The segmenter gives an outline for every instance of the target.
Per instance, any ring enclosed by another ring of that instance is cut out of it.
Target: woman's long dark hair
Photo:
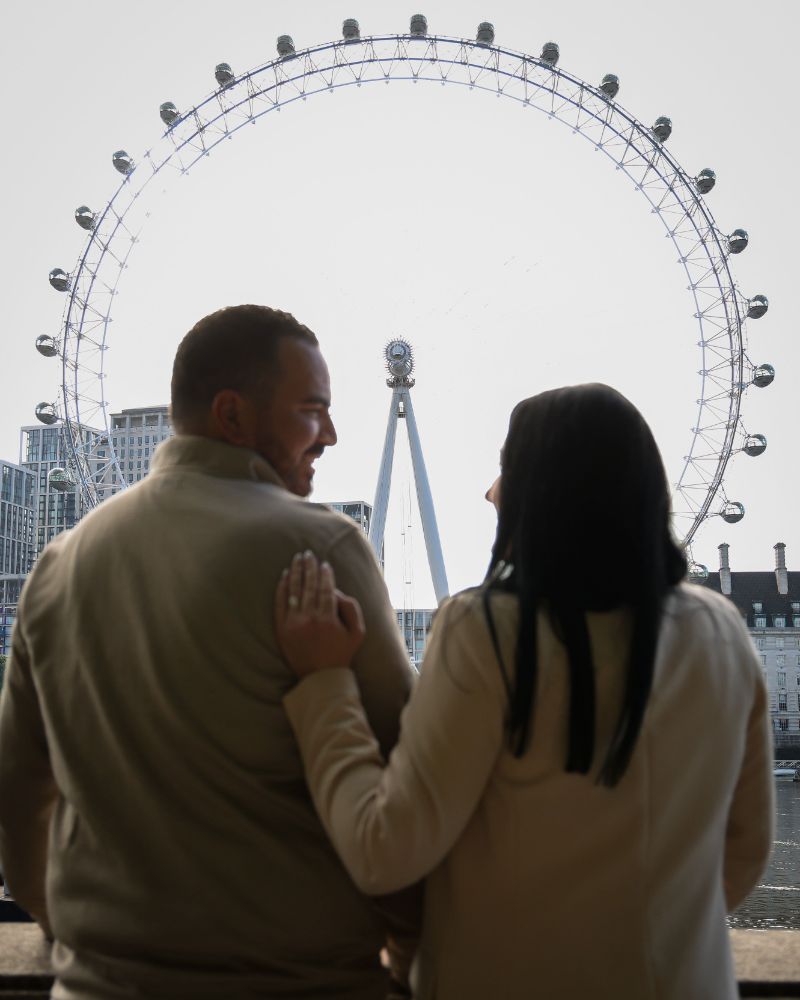
[[[519,599],[520,622],[510,700],[509,732],[515,755],[521,756],[529,742],[537,680],[536,610],[546,610],[556,634],[566,647],[570,674],[569,738],[566,771],[586,774],[594,760],[595,725],[594,670],[585,613],[629,607],[633,614],[633,629],[621,712],[598,779],[609,787],[615,785],[627,769],[638,736],[652,684],[656,648],[664,598],[686,573],[686,560],[671,535],[669,520],[669,492],[663,464],[650,428],[636,408],[618,392],[603,384],[588,384],[551,390],[520,402],[513,411],[502,455],[498,526],[486,586],[496,586],[503,563],[514,565],[511,584]]]

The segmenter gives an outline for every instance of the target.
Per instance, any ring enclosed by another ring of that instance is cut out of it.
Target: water
[[[730,926],[738,928],[781,929],[800,930],[800,784],[786,778],[776,778],[776,830],[772,856],[768,867],[759,884],[745,901],[729,919]]]

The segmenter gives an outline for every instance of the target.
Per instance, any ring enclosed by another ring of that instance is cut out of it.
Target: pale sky
[[[316,331],[331,369],[339,444],[319,462],[314,500],[373,499],[389,401],[381,352],[389,338],[402,335],[414,345],[417,364],[414,399],[452,591],[479,582],[488,559],[495,521],[482,495],[494,476],[510,409],[522,397],[563,383],[606,380],[629,395],[651,421],[673,480],[690,445],[701,362],[685,275],[644,198],[579,136],[516,104],[462,88],[395,82],[326,94],[266,116],[152,201],[151,217],[120,286],[107,359],[107,395],[112,409],[168,402],[169,373],[176,342],[200,316],[223,305],[252,300],[289,310]],[[337,38],[344,18],[358,17],[363,35],[407,31],[410,14],[425,13],[431,33],[472,38],[479,21],[492,20],[499,45],[538,55],[545,40],[560,43],[562,68],[594,84],[611,71],[622,81],[618,103],[645,122],[669,114],[675,128],[668,147],[687,171],[714,168],[718,185],[706,200],[723,232],[747,228],[751,246],[733,262],[736,279],[746,296],[764,292],[771,302],[767,317],[748,324],[750,358],[775,365],[777,377],[769,389],[750,389],[742,406],[747,429],[769,439],[763,457],[736,456],[726,478],[727,493],[748,510],[740,525],[709,519],[694,544],[695,557],[716,569],[718,543],[729,542],[733,569],[770,569],[774,542],[785,541],[789,568],[800,565],[796,448],[798,348],[793,309],[799,226],[794,51],[800,8],[793,0],[676,2],[658,7],[628,0],[604,5],[593,2],[436,0],[417,9],[389,0],[344,7],[325,0],[303,2],[143,0],[137,3],[43,0],[4,8],[5,148],[0,164],[5,222],[2,244],[4,377],[0,414],[0,457],[17,461],[20,424],[32,423],[35,404],[58,397],[60,366],[37,355],[32,343],[41,332],[58,336],[64,300],[46,282],[51,267],[73,270],[85,240],[72,215],[79,203],[101,211],[118,185],[110,154],[123,147],[137,160],[162,134],[158,105],[170,99],[185,111],[214,89],[214,64],[227,60],[239,74],[273,59],[278,34],[291,34],[298,49]],[[402,426],[387,533],[387,579],[395,603],[430,607],[433,601]]]

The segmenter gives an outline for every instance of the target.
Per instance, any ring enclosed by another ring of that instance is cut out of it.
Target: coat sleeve
[[[473,614],[465,614],[459,598],[442,607],[432,630],[422,672],[402,718],[400,739],[385,766],[362,706],[356,675],[347,669],[329,670],[308,676],[283,700],[301,749],[309,785],[320,818],[352,878],[362,891],[375,895],[393,891],[424,877],[443,859],[465,828],[481,798],[502,747],[506,704],[498,667],[487,658],[493,655],[485,624]]]
[[[756,885],[767,864],[772,847],[774,831],[774,803],[773,750],[767,691],[752,646],[751,640],[737,620],[736,625],[741,634],[742,657],[753,678],[753,700],[748,720],[742,764],[729,811],[726,832],[723,878],[728,912],[733,911]]]
[[[51,815],[59,794],[52,771],[44,724],[30,666],[27,648],[23,638],[21,604],[13,635],[12,651],[0,701],[0,857],[4,876],[18,904],[33,916],[50,937],[50,931],[45,895],[48,838]]]
[[[398,739],[400,715],[409,697],[416,676],[402,638],[379,565],[370,546],[357,528],[348,525],[348,530],[336,540],[327,553],[335,574],[337,586],[341,591],[356,598],[361,606],[366,628],[366,637],[352,664],[369,724],[386,758]]]

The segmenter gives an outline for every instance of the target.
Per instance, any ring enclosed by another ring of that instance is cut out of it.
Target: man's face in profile
[[[319,349],[312,344],[292,337],[284,337],[278,346],[279,374],[265,402],[256,402],[256,419],[254,449],[271,464],[291,492],[299,496],[307,496],[311,493],[315,461],[327,447],[336,444],[337,436],[329,411],[331,398],[328,368]]]

